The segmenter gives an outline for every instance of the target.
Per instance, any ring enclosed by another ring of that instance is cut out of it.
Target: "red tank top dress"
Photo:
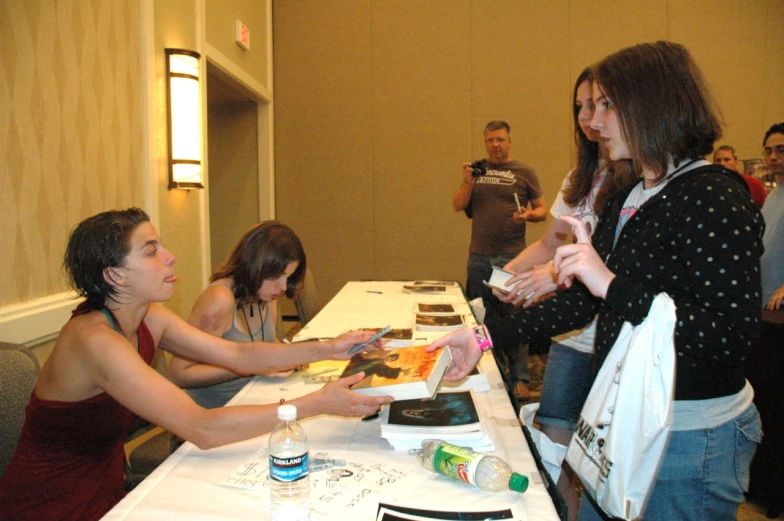
[[[51,521],[97,521],[124,497],[124,443],[135,416],[105,392],[80,402],[64,402],[39,399],[33,392],[26,408],[26,418],[19,443],[5,474],[0,479],[0,521],[42,520]],[[151,363],[155,350],[153,339],[143,320],[138,329],[139,352],[147,364]],[[75,317],[88,311],[81,304],[73,313]]]

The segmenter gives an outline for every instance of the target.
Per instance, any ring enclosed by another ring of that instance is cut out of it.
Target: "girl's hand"
[[[314,394],[319,402],[319,413],[352,417],[360,417],[374,414],[378,412],[382,405],[392,402],[393,398],[389,396],[367,396],[351,391],[350,387],[365,378],[365,373],[361,372],[327,384]]]
[[[509,279],[506,283],[510,290],[509,293],[504,294],[495,290],[493,292],[502,302],[510,303],[519,308],[521,304],[526,308],[537,302],[540,298],[553,292],[557,289],[557,276],[555,273],[552,262],[541,265],[535,265],[533,269],[516,275]]]
[[[572,283],[572,278],[577,277],[596,297],[605,298],[609,285],[615,277],[614,273],[609,270],[590,242],[590,236],[584,223],[570,216],[562,216],[561,219],[572,226],[574,235],[577,239],[577,243],[558,247],[553,263],[555,270],[558,275],[558,283],[570,287]]]
[[[784,298],[784,285],[775,291],[774,292],[766,307],[769,310],[779,310],[781,307],[781,303]]]
[[[458,381],[467,376],[472,369],[476,366],[483,354],[479,347],[472,328],[464,328],[446,335],[440,338],[427,347],[426,351],[430,352],[440,347],[449,346],[452,354],[452,361],[445,375],[444,379],[448,381]]]
[[[371,331],[350,331],[341,335],[330,341],[324,342],[327,347],[330,354],[330,358],[338,360],[347,360],[357,353],[348,354],[348,350],[354,346],[368,341],[375,333]],[[363,348],[360,352],[368,352],[382,350],[384,349],[383,340],[380,339],[375,342]]]

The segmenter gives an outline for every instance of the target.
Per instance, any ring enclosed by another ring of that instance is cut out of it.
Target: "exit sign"
[[[235,23],[235,42],[242,48],[249,51],[250,43],[250,33],[248,27],[244,25],[241,21],[237,20]]]

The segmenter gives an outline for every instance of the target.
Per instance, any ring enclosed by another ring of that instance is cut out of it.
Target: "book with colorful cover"
[[[352,357],[342,374],[341,379],[363,371],[366,378],[351,387],[353,391],[370,396],[391,396],[398,400],[421,398],[429,398],[435,395],[443,377],[451,362],[451,353],[448,347],[429,352],[425,352],[426,344],[378,351],[358,353]]]

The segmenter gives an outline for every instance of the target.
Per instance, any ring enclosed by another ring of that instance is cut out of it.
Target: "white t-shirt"
[[[564,179],[558,194],[550,210],[551,215],[556,219],[563,215],[575,217],[586,224],[591,235],[595,229],[598,219],[593,208],[596,196],[604,182],[607,174],[606,161],[600,160],[598,175],[594,176],[592,187],[588,195],[575,206],[570,206],[564,201],[563,194],[568,187],[575,169],[571,170]],[[596,318],[591,323],[582,329],[573,331],[554,337],[554,341],[581,352],[589,353],[593,352],[596,324]]]

